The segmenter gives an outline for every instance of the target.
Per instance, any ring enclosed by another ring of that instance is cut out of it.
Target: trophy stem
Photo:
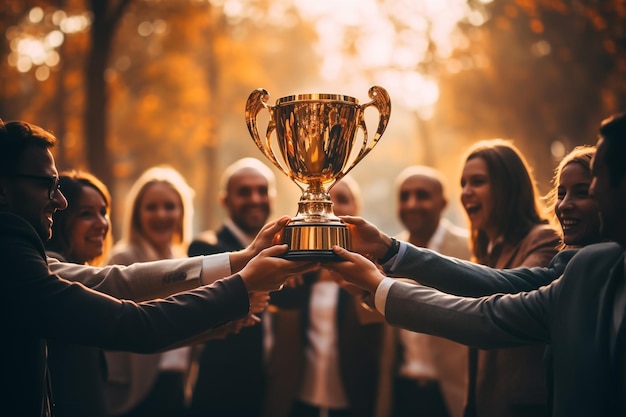
[[[291,222],[320,223],[342,223],[340,219],[333,213],[333,204],[329,194],[320,181],[311,181],[306,189],[303,193],[298,204],[298,212]]]

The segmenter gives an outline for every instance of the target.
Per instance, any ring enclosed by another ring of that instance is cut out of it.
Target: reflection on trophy
[[[350,236],[347,226],[333,213],[331,200],[328,191],[375,147],[386,127],[390,117],[391,103],[387,91],[380,86],[370,87],[369,96],[373,101],[360,106],[358,100],[352,97],[334,94],[299,94],[278,99],[275,106],[268,105],[269,93],[263,89],[254,90],[247,100],[245,114],[248,129],[257,146],[273,164],[295,182],[302,191],[297,214],[284,229],[281,240],[289,246],[286,259],[337,260],[332,248],[335,244],[350,250]],[[365,108],[374,106],[379,112],[379,123],[373,139],[369,141],[364,116]],[[265,140],[261,140],[257,127],[257,114],[265,107],[270,115]],[[363,131],[363,140],[357,155],[354,146],[358,129]],[[281,161],[277,158],[271,137],[274,130]]]

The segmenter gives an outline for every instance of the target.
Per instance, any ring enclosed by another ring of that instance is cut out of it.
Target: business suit
[[[184,404],[184,396],[185,382],[189,369],[189,347],[183,347],[173,352],[162,352],[151,354],[138,354],[130,352],[112,351],[105,352],[109,378],[107,383],[108,405],[111,415],[124,415],[142,411],[142,406],[147,407],[154,405],[159,411],[143,412],[149,414],[159,413],[176,415],[180,414]],[[125,265],[154,261],[158,259],[148,242],[140,240],[131,244],[124,242],[120,242],[114,246],[110,258],[106,261],[110,264]],[[179,360],[177,368],[161,369],[160,364],[167,359],[165,355],[172,355]]]
[[[448,414],[452,417],[460,417],[463,411],[467,392],[467,347],[453,342],[447,339],[425,335],[410,335],[404,336],[410,340],[416,337],[420,346],[424,346],[427,350],[422,358],[433,367],[437,381],[444,399]],[[435,244],[437,252],[444,255],[466,260],[471,259],[471,252],[469,248],[469,237],[466,229],[461,229],[443,218],[439,222],[438,228],[431,238],[430,244]],[[404,231],[397,236],[398,240],[408,241],[409,237],[408,231]],[[408,400],[415,402],[415,398]],[[420,407],[419,403],[414,407]]]
[[[117,300],[79,284],[70,282],[51,274],[47,264],[43,243],[31,225],[20,217],[9,213],[0,213],[0,258],[5,294],[11,294],[2,303],[2,317],[0,321],[4,338],[0,352],[2,363],[2,390],[0,401],[6,410],[19,410],[24,416],[40,416],[44,411],[43,405],[46,399],[46,339],[59,339],[70,343],[112,349],[152,352],[197,339],[199,335],[213,327],[245,315],[250,307],[247,289],[240,277],[236,275],[217,282],[213,285],[170,297],[167,303],[144,303],[139,305],[129,301]]]
[[[469,374],[475,385],[475,393],[469,392],[470,410],[474,407],[472,400],[476,400],[475,407],[478,416],[526,416],[545,415],[547,407],[545,370],[543,364],[544,345],[538,345],[520,348],[470,352],[475,355],[473,365],[476,370],[473,377]],[[557,252],[556,247],[559,241],[557,233],[548,225],[535,225],[526,236],[515,244],[505,243],[495,248],[488,262],[489,266],[502,269],[523,266],[530,267],[548,265]],[[435,282],[429,281],[431,274],[419,272],[418,278],[421,283],[455,294],[469,296],[479,296],[496,292],[516,292],[533,289],[550,282],[546,280],[535,286],[529,286],[528,282],[514,290],[499,280],[492,281],[482,278],[476,284],[470,279],[455,279],[442,284],[443,270],[438,270],[435,276]],[[415,259],[419,256],[403,256],[403,259]],[[550,280],[557,278],[558,274],[551,274]],[[484,285],[489,290],[481,291]],[[408,271],[408,275],[416,275]]]
[[[616,401],[626,394],[615,392],[616,383],[613,378],[609,339],[612,310],[615,296],[613,287],[624,275],[624,249],[615,243],[603,243],[588,246],[580,250],[569,262],[562,277],[548,285],[534,291],[509,295],[498,294],[479,299],[461,298],[441,293],[434,289],[394,282],[389,290],[384,314],[391,324],[417,331],[447,337],[462,343],[488,349],[551,342],[554,354],[554,392],[553,415],[557,417],[572,416],[621,416]],[[538,280],[547,270],[535,270],[538,275],[527,269],[522,271],[509,271],[504,274],[511,278],[529,274]]]
[[[349,404],[349,414],[354,417],[370,417],[388,414],[388,406],[380,403],[389,400],[390,381],[382,382],[383,373],[391,371],[383,368],[383,352],[388,353],[385,349],[385,325],[379,314],[365,311],[359,301],[342,289],[338,289],[335,315],[337,342],[337,352],[340,382]],[[297,400],[299,391],[303,384],[306,349],[308,343],[307,334],[311,325],[311,303],[313,287],[318,278],[318,273],[305,274],[303,285],[295,288],[286,288],[281,291],[284,298],[282,308],[274,308],[270,314],[273,332],[273,345],[268,362],[268,383],[264,414],[265,417],[285,417],[290,415]],[[291,302],[286,301],[286,297],[291,297]]]
[[[229,255],[225,253],[204,258],[176,259],[139,263],[128,266],[118,265],[112,265],[101,267],[95,267],[62,262],[57,259],[48,257],[48,262],[51,272],[62,277],[67,280],[78,282],[92,289],[121,298],[129,299],[137,302],[165,297],[175,293],[192,289],[202,285],[210,284],[219,279],[231,275]]]
[[[238,334],[229,334],[225,338],[207,341],[203,347],[198,360],[198,373],[189,410],[189,416],[213,416],[254,417],[260,414],[265,386],[265,368],[263,356],[263,325],[257,325],[242,328]],[[196,239],[190,244],[188,251],[189,256],[206,255],[243,249],[245,247],[228,228],[224,226],[217,232],[212,242]],[[261,318],[263,314],[255,314]]]
[[[66,343],[60,340],[47,340],[47,351],[48,367],[52,384],[52,395],[54,399],[56,417],[108,417],[106,391],[107,369],[103,351],[97,348]],[[47,257],[52,257],[62,262],[66,262],[62,255],[52,252],[47,252]]]
[[[506,349],[477,350],[476,388],[475,399],[476,414],[481,417],[534,417],[547,414],[546,381],[543,359],[545,344]],[[487,261],[488,266],[500,269],[522,266],[546,266],[557,253],[557,249],[560,239],[556,231],[547,225],[535,225],[524,238],[514,244],[505,243],[494,249],[491,258]]]

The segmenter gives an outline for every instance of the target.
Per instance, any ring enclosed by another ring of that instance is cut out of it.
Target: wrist
[[[254,256],[249,248],[245,248],[245,249],[238,251],[231,252],[229,257],[231,269],[231,273],[236,273],[242,270],[246,265]]]
[[[377,259],[378,263],[382,265],[383,264],[387,262],[399,252],[400,245],[398,241],[394,238],[390,236],[390,243],[388,248],[385,254]]]

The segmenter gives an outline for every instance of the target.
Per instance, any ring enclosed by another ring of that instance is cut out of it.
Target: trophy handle
[[[360,106],[361,110],[360,112],[358,126],[363,132],[364,136],[362,145],[358,155],[351,164],[349,168],[341,173],[337,178],[335,182],[337,182],[350,171],[375,147],[385,130],[389,120],[391,109],[391,102],[388,92],[383,88],[379,86],[373,86],[369,89],[368,94],[372,101]],[[366,108],[371,106],[376,107],[379,113],[379,121],[376,133],[368,147],[368,133],[364,118],[364,112]]]
[[[290,178],[293,177],[277,160],[271,146],[270,135],[275,129],[275,123],[273,113],[273,107],[267,104],[269,97],[269,92],[262,88],[258,88],[251,93],[247,100],[245,110],[245,118],[248,129],[256,145],[273,164]],[[262,108],[266,108],[270,114],[270,120],[268,124],[265,143],[261,140],[257,126],[257,116]]]

